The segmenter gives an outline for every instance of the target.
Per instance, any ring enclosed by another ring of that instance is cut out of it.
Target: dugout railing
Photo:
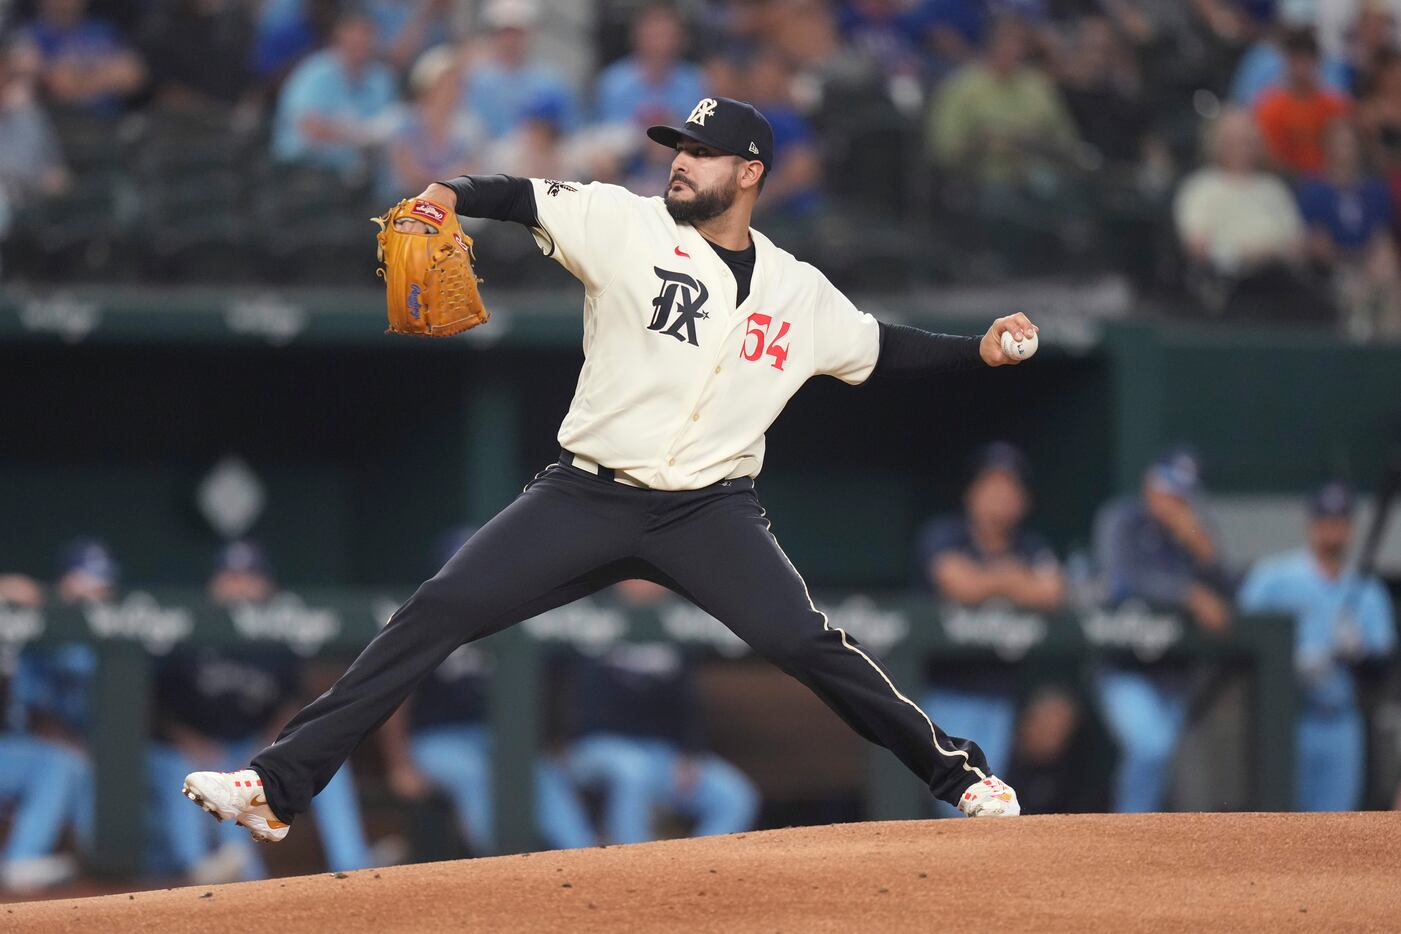
[[[137,873],[149,797],[145,753],[149,727],[153,659],[179,645],[240,645],[259,642],[283,643],[302,657],[355,654],[397,607],[399,594],[345,591],[282,593],[268,603],[231,608],[212,604],[192,590],[133,591],[114,604],[37,609],[0,607],[0,648],[12,650],[75,642],[93,643],[99,660],[91,690],[92,730],[90,746],[98,776],[93,870],[113,877]],[[846,629],[879,655],[897,683],[915,698],[921,696],[927,660],[989,659],[1070,669],[1098,659],[1127,658],[1147,663],[1173,658],[1232,663],[1249,672],[1251,808],[1287,811],[1292,805],[1295,691],[1292,622],[1276,617],[1241,617],[1224,636],[1208,637],[1183,618],[1139,604],[1049,617],[1010,609],[951,610],[911,597],[881,599],[849,595],[818,601],[835,625]],[[652,608],[627,606],[600,596],[544,615],[488,638],[480,644],[495,657],[489,704],[493,735],[499,851],[523,852],[535,847],[530,765],[540,744],[544,718],[544,654],[552,646],[569,643],[586,651],[620,640],[672,640],[708,657],[745,657],[749,649],[715,619],[679,601]],[[928,816],[928,795],[890,753],[871,745],[865,792],[868,819],[904,819]]]

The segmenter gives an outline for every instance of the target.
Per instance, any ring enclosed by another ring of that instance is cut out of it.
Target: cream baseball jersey
[[[748,297],[736,308],[736,282],[729,268],[694,227],[674,222],[660,197],[643,198],[617,186],[532,179],[538,225],[533,233],[544,254],[558,261],[584,284],[583,347],[585,358],[573,399],[557,436],[561,446],[657,490],[684,490],[760,473],[765,449],[764,434],[799,387],[812,375],[830,375],[857,385],[871,374],[880,351],[879,324],[857,308],[814,267],[798,260],[753,229],[755,263]]]

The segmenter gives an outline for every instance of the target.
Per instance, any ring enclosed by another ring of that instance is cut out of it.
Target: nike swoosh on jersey
[[[690,258],[690,255],[680,249],[679,245],[674,248],[675,255],[686,258]]]

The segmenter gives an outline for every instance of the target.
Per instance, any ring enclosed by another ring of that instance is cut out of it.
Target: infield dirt
[[[1235,814],[1044,816],[1005,820],[952,820],[848,824],[584,850],[550,852],[243,883],[0,906],[0,932],[269,932],[273,934],[460,931],[737,932],[1020,930],[1038,931],[1401,930],[1401,812],[1323,815]]]

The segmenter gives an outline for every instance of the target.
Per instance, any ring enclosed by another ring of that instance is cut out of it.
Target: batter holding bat
[[[777,247],[749,225],[752,211],[772,166],[773,140],[769,123],[751,104],[709,97],[696,105],[682,126],[651,126],[648,137],[676,151],[665,197],[642,198],[620,187],[505,176],[471,176],[433,185],[380,218],[391,330],[446,335],[487,321],[471,268],[471,243],[457,227],[456,215],[515,221],[530,228],[542,250],[584,283],[583,365],[571,406],[558,432],[562,455],[533,478],[514,501],[485,525],[399,609],[334,686],[295,717],[247,769],[232,773],[194,772],[186,778],[183,793],[220,819],[235,819],[261,841],[279,841],[360,742],[388,718],[417,684],[458,647],[626,579],[641,578],[663,584],[723,622],[760,654],[803,683],[860,735],[891,750],[938,797],[974,817],[1019,815],[1017,795],[992,774],[976,742],[948,735],[897,686],[876,656],[814,607],[806,585],[781,548],[755,490],[769,428],[791,396],[813,375],[830,375],[855,386],[874,375],[912,376],[1017,363],[1034,353],[1036,327],[1021,313],[997,319],[982,338],[948,336],[881,322],[859,310],[816,269]]]

